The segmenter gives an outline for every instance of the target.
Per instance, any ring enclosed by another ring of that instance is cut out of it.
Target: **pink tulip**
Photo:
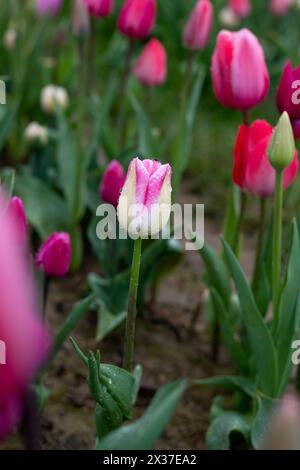
[[[280,113],[284,111],[288,112],[293,128],[295,137],[297,140],[300,136],[300,90],[299,92],[300,84],[300,65],[295,68],[292,67],[291,61],[288,61],[285,65],[282,73],[279,86],[277,92],[276,99],[277,107]]]
[[[43,244],[37,254],[36,259],[36,264],[38,267],[42,267],[46,275],[50,276],[59,277],[66,275],[69,269],[71,260],[71,246],[70,237],[68,233],[61,232],[57,232],[52,234]]]
[[[123,187],[126,178],[126,174],[121,164],[117,161],[113,159],[107,167],[102,177],[100,185],[100,197],[103,201],[113,205],[115,207],[117,207],[121,191]]]
[[[152,38],[145,47],[138,59],[134,69],[134,74],[137,79],[142,83],[147,86],[157,86],[161,85],[166,81],[167,69],[167,56],[165,48],[159,40]]]
[[[155,22],[156,16],[156,0],[126,0],[121,10],[118,20],[118,27],[121,32],[125,35],[133,39],[143,39],[148,36],[153,28]]]
[[[184,31],[183,40],[185,46],[190,49],[195,50],[200,50],[204,48],[208,43],[212,26],[213,14],[213,8],[210,0],[198,0],[190,17]]]
[[[57,16],[61,8],[63,1],[64,0],[36,0],[36,9],[38,16],[44,16],[48,15],[53,16]]]
[[[126,180],[119,199],[118,212],[118,216],[121,228],[127,231],[133,238],[137,236],[147,237],[151,234],[153,236],[159,233],[169,220],[171,204],[171,168],[169,164],[162,165],[159,161],[146,159],[142,161],[137,157],[131,161],[128,171]]]
[[[49,340],[45,330],[39,320],[36,300],[33,294],[33,285],[30,267],[25,264],[25,257],[20,253],[19,244],[19,235],[14,221],[10,212],[6,210],[6,202],[0,194],[0,263],[1,267],[0,286],[0,338],[1,344],[6,346],[1,348],[2,352],[0,359],[0,437],[1,440],[20,419],[22,411],[22,402],[25,391],[33,379],[37,371],[46,357]]]
[[[250,0],[228,0],[228,4],[230,8],[238,17],[243,18],[247,17],[251,12],[251,4]]]
[[[88,9],[89,13],[94,16],[103,17],[107,16],[111,14],[114,6],[114,0],[84,0]]]
[[[273,133],[273,128],[269,123],[263,120],[257,120],[249,127],[245,125],[240,126],[236,140],[234,152],[234,158],[233,179],[235,184],[245,191],[261,197],[265,197],[273,195],[275,190],[275,170],[271,165],[267,153],[268,146]],[[295,150],[294,158],[291,164],[284,170],[283,177],[283,183],[285,188],[292,184],[297,175],[299,165],[298,152]]]
[[[27,225],[26,214],[24,205],[23,200],[15,196],[11,198],[9,204],[8,209],[15,223],[17,230],[19,241],[21,245],[26,244],[27,240]]]
[[[232,32],[224,30],[219,33],[217,40],[217,44],[212,57],[212,67],[211,71],[214,90],[216,96],[223,105],[233,109],[246,110],[255,106],[265,98],[269,89],[269,74],[265,63],[263,50],[255,35],[247,29],[243,29],[237,32]]]
[[[270,0],[269,7],[271,13],[276,16],[283,16],[287,13],[291,6],[293,2],[293,0]]]

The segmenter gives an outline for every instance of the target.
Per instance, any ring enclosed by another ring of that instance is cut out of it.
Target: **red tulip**
[[[147,86],[155,86],[162,85],[166,81],[167,69],[167,56],[165,48],[159,40],[152,38],[145,47],[138,59],[134,69],[134,74],[137,79]]]
[[[300,89],[299,91],[300,83],[300,66],[293,69],[292,66],[291,61],[288,61],[285,65],[282,73],[279,86],[277,92],[276,98],[277,108],[281,114],[284,110],[288,113],[293,127],[295,139],[300,137]]]
[[[69,269],[71,260],[71,246],[70,237],[68,233],[61,232],[57,232],[52,234],[43,244],[37,254],[36,259],[36,264],[38,267],[42,267],[46,275],[50,276],[59,277],[66,275]]]
[[[27,223],[25,209],[24,204],[21,198],[15,196],[11,198],[8,208],[13,220],[15,223],[19,241],[21,245],[26,244],[27,238]]]
[[[46,332],[39,319],[37,303],[33,293],[33,284],[30,267],[26,265],[24,257],[19,248],[19,233],[10,211],[5,210],[6,202],[0,194],[0,263],[1,267],[0,286],[0,411],[0,438],[1,440],[20,419],[22,411],[22,403],[26,389],[30,384],[46,356],[49,341]]]
[[[188,48],[194,50],[200,50],[204,48],[208,43],[212,25],[213,15],[213,8],[210,0],[198,0],[185,28],[183,38],[184,45]]]
[[[225,30],[220,32],[217,39],[217,44],[212,59],[212,78],[215,95],[223,105],[234,109],[245,110],[249,109],[255,106],[263,100],[267,94],[269,87],[269,76],[265,62],[263,49],[255,35],[247,29],[243,29],[237,32],[232,32]]]
[[[110,15],[113,9],[114,5],[114,1],[112,0],[84,0],[88,9],[89,13],[92,15],[100,17],[104,17]]]
[[[118,27],[121,32],[125,35],[133,39],[143,39],[149,35],[154,25],[156,17],[156,0],[126,0],[121,10],[118,20]]]
[[[293,2],[293,0],[270,0],[269,7],[271,13],[276,16],[283,16],[287,13]]]
[[[251,10],[251,4],[250,0],[229,0],[228,3],[230,8],[238,17],[243,18],[247,17],[250,14]]]
[[[121,164],[117,161],[113,160],[108,166],[105,171],[102,178],[100,185],[100,197],[103,201],[113,205],[115,207],[117,207],[121,191],[125,182],[126,174]]]
[[[270,163],[267,155],[267,151],[271,137],[273,133],[273,128],[269,123],[263,120],[257,120],[249,127],[245,125],[240,126],[236,140],[234,152],[234,157],[233,180],[242,190],[249,192],[261,197],[265,197],[273,195],[275,188],[275,170]],[[297,150],[295,151],[294,158],[291,164],[284,170],[283,177],[283,183],[285,189],[293,182],[297,175],[299,163]]]

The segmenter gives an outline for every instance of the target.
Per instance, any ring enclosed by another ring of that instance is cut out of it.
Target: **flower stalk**
[[[276,185],[275,189],[274,212],[273,242],[272,259],[272,291],[273,301],[274,327],[276,327],[278,320],[278,315],[279,305],[281,286],[281,261],[282,239],[282,214],[283,192],[283,175],[281,170],[276,170]]]

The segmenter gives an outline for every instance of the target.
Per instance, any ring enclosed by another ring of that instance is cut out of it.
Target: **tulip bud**
[[[100,198],[104,201],[117,207],[121,191],[123,187],[126,177],[125,172],[121,164],[117,161],[113,160],[108,166],[105,171],[102,178],[100,185]]]
[[[212,25],[213,13],[213,8],[210,0],[198,0],[198,1],[193,11],[185,28],[183,38],[184,45],[188,48],[194,50],[200,50],[204,48],[208,43]]]
[[[120,196],[118,208],[118,217],[121,228],[127,231],[132,238],[154,236],[158,234],[169,221],[171,206],[171,168],[169,164],[162,165],[161,163],[155,160],[140,160],[136,158],[131,161],[128,171],[126,180]]]
[[[267,426],[267,430],[260,448],[263,450],[300,450],[300,406],[296,396],[289,394],[284,397],[270,421],[269,425]]]
[[[276,16],[283,16],[287,13],[291,6],[293,2],[293,0],[270,0],[269,5],[269,9],[272,14]]]
[[[167,56],[165,48],[159,40],[152,38],[149,42],[145,47],[138,59],[134,69],[134,75],[140,82],[146,86],[157,86],[161,85],[166,81],[167,69]]]
[[[230,0],[228,1],[229,5],[229,8],[240,18],[244,18],[248,16],[250,14],[251,10],[251,4],[250,0]]]
[[[118,27],[121,32],[125,35],[133,39],[143,39],[147,37],[150,33],[153,28],[155,22],[156,16],[156,0],[126,0],[121,10],[118,20]]]
[[[24,133],[25,137],[28,142],[38,142],[43,145],[47,144],[48,140],[48,131],[46,127],[42,126],[39,123],[35,122],[31,122],[26,128]]]
[[[84,0],[90,14],[96,16],[100,17],[104,17],[110,15],[112,12],[114,5],[114,1],[112,0]]]
[[[36,264],[38,267],[42,267],[46,275],[50,276],[59,277],[66,275],[69,269],[71,260],[71,246],[70,237],[68,233],[61,232],[57,232],[52,234],[43,244],[38,252],[36,256]]]
[[[54,17],[58,14],[61,8],[62,4],[62,0],[36,0],[36,9],[38,16],[44,16],[49,15]]]
[[[86,4],[84,0],[75,0],[74,2],[72,14],[72,29],[73,33],[76,37],[80,37],[85,35],[89,33],[90,25],[90,19]]]
[[[237,32],[232,32],[225,30],[221,31],[217,38],[217,43],[212,58],[212,64],[211,71],[214,91],[217,98],[223,105],[234,109],[245,110],[249,109],[255,106],[263,100],[267,94],[269,87],[269,76],[265,62],[263,49],[255,35],[247,29],[243,29]]]
[[[292,161],[294,157],[295,149],[295,143],[291,123],[287,112],[283,112],[276,127],[268,147],[268,154],[269,160],[272,166],[277,170],[282,170],[289,166]]]
[[[27,232],[28,234],[27,225],[26,214],[24,204],[21,198],[15,196],[10,199],[10,201],[8,206],[8,210],[12,220],[15,224],[16,228],[16,232],[20,245],[25,245],[27,241]]]
[[[13,28],[9,28],[5,33],[3,42],[6,49],[10,51],[14,50],[16,45],[17,37],[17,30]]]
[[[69,106],[69,100],[68,95],[65,89],[61,87],[53,85],[48,85],[42,89],[41,96],[41,107],[45,112],[50,114],[54,113],[56,106],[64,110]]]

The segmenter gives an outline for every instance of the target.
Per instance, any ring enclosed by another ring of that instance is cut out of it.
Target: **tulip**
[[[16,226],[16,232],[18,235],[18,239],[21,245],[25,245],[27,241],[27,237],[28,233],[27,224],[26,214],[24,204],[21,198],[15,196],[10,199],[10,201],[8,206],[8,210],[11,215],[11,217],[14,222]]]
[[[155,22],[156,16],[156,0],[126,0],[121,10],[118,20],[118,27],[121,32],[125,35],[133,39],[144,39],[149,35],[153,28]]]
[[[85,0],[75,0],[73,5],[72,18],[72,30],[74,35],[79,38],[89,33],[90,27],[90,18],[89,14]]]
[[[100,185],[100,196],[102,200],[116,207],[118,206],[119,197],[125,181],[126,175],[124,170],[121,164],[117,161],[113,160],[108,166],[105,171],[102,178]]]
[[[269,77],[264,58],[264,52],[259,42],[254,34],[247,29],[243,29],[237,32],[232,32],[225,30],[220,32],[217,39],[217,44],[212,59],[212,78],[215,95],[224,106],[245,111],[255,106],[263,100],[267,94],[269,87]]]
[[[269,160],[271,164],[275,169],[280,171],[286,168],[293,161],[295,150],[295,143],[293,135],[293,132],[289,117],[286,111],[282,115],[276,127],[269,144],[268,150],[268,154]]]
[[[198,0],[194,9],[185,28],[183,37],[183,41],[186,47],[193,50],[200,50],[204,48],[208,43],[212,26],[213,14],[213,8],[210,0]]]
[[[238,17],[243,18],[247,17],[251,12],[251,4],[250,0],[230,0],[228,1],[229,7]]]
[[[67,274],[70,266],[71,258],[71,246],[70,237],[68,233],[61,232],[57,232],[52,234],[43,244],[38,252],[36,256],[36,263],[37,267],[42,267],[42,268],[47,276],[61,277]]]
[[[267,154],[268,147],[273,134],[273,129],[271,125],[265,121],[261,120],[257,120],[249,127],[245,125],[240,126],[237,137],[234,152],[234,157],[233,180],[242,190],[256,195],[260,197],[267,197],[274,195],[275,187],[276,172],[270,163]],[[298,158],[298,153],[295,149],[293,156],[293,160],[283,172],[283,185],[285,189],[293,182],[297,175],[299,163]]]
[[[26,128],[24,133],[25,137],[28,142],[38,142],[43,145],[47,144],[48,140],[48,132],[47,128],[43,126],[36,122],[31,122]]]
[[[33,285],[30,268],[25,263],[25,258],[19,248],[19,233],[10,211],[5,210],[6,202],[0,194],[0,262],[1,266],[0,289],[0,337],[2,344],[5,344],[6,357],[2,358],[0,365],[0,439],[2,439],[21,418],[24,396],[27,389],[46,357],[49,342],[47,334],[39,319],[37,305],[33,293]]]
[[[54,17],[58,14],[61,8],[63,1],[61,0],[37,0],[36,3],[36,9],[38,16],[44,16],[49,15]]]
[[[279,86],[277,92],[276,99],[277,107],[280,113],[286,110],[288,114],[292,123],[295,138],[300,138],[300,101],[299,96],[300,74],[300,66],[293,68],[290,60],[285,65],[282,73]]]
[[[271,13],[276,16],[284,16],[288,11],[293,3],[293,0],[270,0],[269,7]]]
[[[169,164],[162,165],[160,162],[153,160],[142,160],[135,158],[130,164],[125,183],[120,196],[118,208],[118,216],[121,228],[125,229],[132,238],[143,237],[153,236],[157,235],[168,222],[170,216],[171,200],[171,168]]]
[[[226,27],[235,27],[239,25],[240,21],[239,17],[228,7],[225,7],[220,10],[219,15],[219,20],[222,25]]]
[[[100,17],[104,17],[110,15],[112,12],[114,5],[114,1],[112,0],[84,0],[90,14],[96,16]]]
[[[61,87],[53,85],[48,85],[42,89],[41,96],[41,106],[43,110],[47,113],[51,114],[55,112],[56,106],[64,110],[69,106],[69,100],[68,95],[65,89]]]
[[[134,75],[140,82],[146,86],[157,86],[161,85],[166,81],[167,69],[167,56],[165,48],[159,40],[152,38],[149,42],[145,47],[138,59],[134,69]]]

